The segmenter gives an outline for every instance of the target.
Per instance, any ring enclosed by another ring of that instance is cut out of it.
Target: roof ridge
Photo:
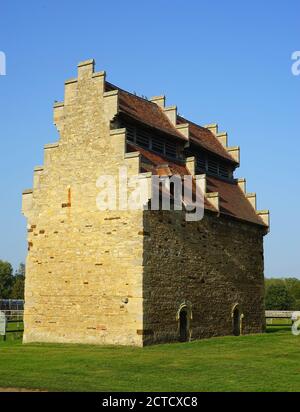
[[[158,107],[155,103],[148,99],[133,93],[111,83],[107,81],[104,83],[108,84],[114,88],[130,95],[137,98],[149,103]]]
[[[176,128],[172,123],[168,117],[169,116],[166,116],[163,109],[154,102],[148,99],[133,93],[118,86],[110,82],[106,81],[105,83],[113,87],[114,88],[130,95],[137,98],[149,103],[150,104],[154,105],[159,108],[164,115],[167,119],[171,126],[176,130]],[[177,113],[177,118],[180,118],[188,123],[190,123],[196,126],[206,130],[209,132],[209,130],[197,123],[182,116],[178,114]]]
[[[195,123],[195,122],[188,119],[180,115],[177,115],[177,117],[178,117],[185,121],[186,122],[198,127],[205,130],[209,132],[214,136],[208,129],[203,126],[202,126],[197,123]]]
[[[122,87],[117,86],[110,82],[107,81],[105,82],[114,88],[119,90],[132,96],[142,100],[156,106],[163,114],[168,121],[171,126],[177,131],[176,127],[173,124],[165,113],[162,107],[159,106],[154,102],[148,99],[133,93],[127,90],[120,88]],[[209,132],[210,131],[203,126],[202,126],[182,116],[177,114],[177,118],[180,118],[188,123],[190,123],[196,126],[206,130]]]

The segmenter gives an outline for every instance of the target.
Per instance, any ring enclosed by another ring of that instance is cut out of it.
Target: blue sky
[[[52,103],[63,98],[64,80],[76,76],[76,66],[79,61],[93,57],[97,62],[96,70],[106,70],[108,80],[129,90],[148,96],[165,94],[169,105],[177,104],[181,114],[201,124],[217,122],[221,130],[229,132],[230,145],[241,145],[241,166],[236,176],[247,178],[248,191],[257,192],[259,209],[271,209],[271,232],[265,239],[265,252],[266,276],[300,276],[299,249],[299,175],[300,141],[299,102],[300,78],[291,74],[291,54],[300,48],[300,0],[279,1],[189,0],[151,0],[69,1],[65,0],[13,1],[2,0],[0,7],[0,51],[5,52],[7,59],[7,76],[0,76],[0,123],[1,149],[0,175],[1,185],[0,220],[0,259],[11,261],[15,266],[26,258],[26,223],[20,212],[22,189],[32,187],[33,166],[43,163],[43,145],[57,140],[57,133],[52,122]]]

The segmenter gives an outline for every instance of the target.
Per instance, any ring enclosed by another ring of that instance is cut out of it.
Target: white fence
[[[295,311],[291,311],[273,310],[267,310],[266,312],[265,310],[265,315],[266,319],[290,319],[291,321],[292,315],[294,312]]]
[[[3,310],[5,311],[0,311],[0,336],[3,336],[4,340],[6,340],[6,335],[9,333],[22,333],[24,330],[23,314],[24,314],[23,310]]]

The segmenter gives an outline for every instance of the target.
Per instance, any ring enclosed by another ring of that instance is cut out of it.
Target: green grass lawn
[[[23,331],[24,326],[23,323],[24,322],[19,322],[15,321],[17,322],[11,322],[7,323],[7,328],[5,329],[9,332],[10,331],[16,331],[18,330]]]
[[[186,343],[159,345],[145,348],[123,347],[107,347],[84,345],[35,344],[22,345],[20,340],[0,342],[0,387],[36,388],[57,391],[300,391],[300,337],[293,336],[288,328],[274,327],[269,329],[269,333],[262,335],[253,335],[238,337],[222,337]]]

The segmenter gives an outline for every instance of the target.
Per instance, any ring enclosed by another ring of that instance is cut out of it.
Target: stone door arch
[[[231,315],[232,319],[232,334],[235,336],[240,336],[242,333],[242,324],[244,316],[241,310],[241,308],[239,304],[237,303],[233,306]]]
[[[191,305],[187,304],[188,303],[185,303],[181,304],[177,313],[178,329],[179,337],[179,341],[184,342],[189,341],[191,336],[191,326],[192,314]]]

